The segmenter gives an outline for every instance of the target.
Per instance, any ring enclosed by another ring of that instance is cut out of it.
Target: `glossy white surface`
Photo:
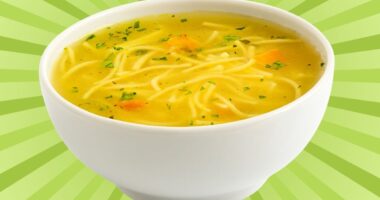
[[[256,191],[269,177],[292,161],[303,149],[311,139],[319,124],[327,106],[332,84],[334,65],[334,56],[330,44],[319,31],[307,22],[285,11],[256,3],[240,0],[151,0],[113,8],[87,18],[70,27],[56,38],[47,48],[41,60],[40,69],[40,82],[47,109],[58,132],[69,149],[86,165],[113,182],[137,200],[236,200],[241,199]],[[197,127],[157,127],[121,122],[98,116],[76,107],[64,99],[55,91],[50,82],[50,70],[64,47],[86,34],[108,25],[150,14],[198,11],[220,11],[244,14],[266,19],[290,28],[296,31],[308,40],[320,51],[326,62],[326,71],[322,78],[307,94],[290,104],[269,113],[245,120],[215,126]]]

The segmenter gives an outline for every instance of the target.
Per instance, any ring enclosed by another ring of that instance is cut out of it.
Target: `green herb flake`
[[[251,88],[247,86],[243,88],[243,91],[249,91]]]
[[[240,42],[242,42],[244,44],[250,44],[252,42],[249,40],[240,40]]]
[[[163,37],[165,38],[161,38],[160,41],[161,42],[165,42],[169,40],[171,38],[169,37]]]
[[[180,20],[181,22],[182,23],[188,22],[188,19],[187,18],[183,18]]]
[[[259,99],[266,99],[267,97],[263,95],[261,95],[260,94]]]
[[[97,43],[96,46],[97,50],[98,49],[105,47],[105,42],[100,42],[102,43]]]
[[[241,37],[240,36],[232,35],[226,35],[225,37],[224,35],[224,40],[228,42],[232,42],[238,40],[240,40]]]
[[[140,28],[142,29],[137,29],[138,32],[142,32],[148,30],[145,28]]]
[[[123,47],[118,47],[114,46],[113,49],[117,51],[123,50]]]
[[[74,93],[78,93],[79,92],[79,88],[77,87],[72,87],[71,92]]]
[[[266,64],[265,67],[271,69],[278,70],[284,67],[285,66],[286,66],[285,64],[279,61],[275,61],[274,63],[270,64]]]
[[[110,96],[106,96],[105,99],[112,99],[113,97],[113,95],[108,95]]]
[[[168,110],[171,110],[172,108],[171,104],[167,103],[166,106]]]
[[[114,67],[113,60],[115,56],[112,52],[103,62],[103,66],[106,68],[112,68]]]
[[[145,50],[137,50],[135,53],[136,56],[139,56],[144,55],[149,51]]]
[[[215,118],[219,118],[221,116],[218,114],[212,114],[211,117]]]
[[[192,119],[189,124],[190,126],[194,126],[194,121]]]
[[[88,41],[94,39],[96,36],[93,34],[89,35],[86,39],[86,41]]]
[[[239,27],[235,29],[237,30],[243,30],[247,27],[244,26],[243,27]]]
[[[215,123],[213,122],[211,122],[210,125],[215,125]]]
[[[132,92],[128,93],[129,92],[123,92],[121,98],[121,100],[126,100],[127,101],[135,99],[133,98],[138,94],[136,92]]]
[[[128,38],[126,37],[122,37],[123,42],[124,41],[128,41]]]
[[[152,60],[159,61],[167,61],[168,59],[165,55],[164,57],[152,58]]]
[[[325,65],[325,63],[323,62],[319,65],[322,67],[326,66]]]
[[[136,21],[134,24],[134,28],[137,29],[141,28],[140,27],[140,21]]]
[[[213,81],[208,81],[209,84],[215,85],[217,84]]]
[[[191,95],[193,93],[191,92],[193,91],[189,90],[184,94],[187,95]]]
[[[205,87],[203,86],[201,86],[200,91],[206,90],[205,89]]]
[[[195,51],[197,52],[201,52],[205,49],[201,48],[196,48]]]

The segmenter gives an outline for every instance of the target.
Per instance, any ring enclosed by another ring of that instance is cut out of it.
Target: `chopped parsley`
[[[94,34],[89,35],[86,39],[86,41],[92,40],[92,39],[96,37]]]
[[[217,85],[216,84],[214,81],[208,81],[209,84]]]
[[[206,90],[205,89],[205,87],[203,86],[201,86],[200,91]]]
[[[137,29],[141,28],[140,27],[140,21],[136,21],[134,24],[134,28]]]
[[[74,93],[78,93],[79,92],[79,88],[77,87],[72,87],[71,92]]]
[[[192,119],[189,124],[190,126],[194,126],[194,121]]]
[[[325,65],[325,63],[323,62],[319,65],[322,67],[326,66]]]
[[[110,96],[106,96],[105,99],[112,99],[113,97],[113,95],[108,95]]]
[[[165,38],[161,38],[160,41],[161,42],[165,42],[169,40],[171,38],[169,37],[163,37]]]
[[[235,29],[237,30],[243,30],[247,27],[244,26],[243,27],[239,27]]]
[[[113,60],[115,56],[112,52],[103,62],[103,66],[107,68],[112,68],[114,67]]]
[[[247,86],[243,88],[243,91],[247,91],[251,89],[251,88]]]
[[[145,50],[137,50],[135,53],[136,56],[140,56],[145,54],[149,51]]]
[[[142,32],[148,29],[144,28],[140,28],[142,29],[137,29],[138,32]]]
[[[124,41],[128,41],[128,38],[126,37],[122,37],[123,42]]]
[[[232,35],[226,35],[225,37],[224,35],[224,40],[228,42],[232,42],[238,40],[240,40],[241,37],[240,36]]]
[[[123,50],[123,47],[118,47],[114,46],[113,49],[117,51]]]
[[[215,118],[219,118],[220,117],[219,114],[212,114],[211,117]]]
[[[161,57],[155,58],[152,58],[152,60],[159,61],[166,61],[169,59],[165,56]]]
[[[186,18],[182,18],[180,21],[183,23],[188,22],[188,19]]]
[[[167,103],[166,106],[168,110],[171,110],[172,108],[171,104]]]
[[[266,99],[267,97],[263,95],[261,95],[260,94],[259,99]]]
[[[136,92],[130,92],[132,93],[124,92],[123,91],[121,98],[121,100],[125,100],[130,101],[128,100],[133,100],[134,98],[137,94]]]
[[[274,63],[265,65],[265,67],[271,69],[278,70],[284,67],[285,65],[285,64],[279,61],[275,61]]]
[[[101,42],[103,43],[98,43],[96,44],[96,48],[99,49],[105,47],[105,42]]]
[[[245,44],[250,44],[252,42],[249,40],[241,40],[239,41]]]

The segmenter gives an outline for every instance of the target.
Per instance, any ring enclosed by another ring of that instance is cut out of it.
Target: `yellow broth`
[[[51,80],[55,88],[65,99],[87,111],[112,119],[149,125],[168,126],[188,126],[211,125],[235,121],[259,115],[268,112],[292,102],[308,91],[319,79],[324,70],[324,64],[318,52],[302,38],[295,33],[276,24],[255,18],[225,13],[194,12],[192,13],[168,14],[144,17],[103,28],[85,36],[77,42],[65,48],[53,69]]]

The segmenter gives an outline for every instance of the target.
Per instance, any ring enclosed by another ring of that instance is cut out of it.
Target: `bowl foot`
[[[267,181],[265,180],[259,182],[253,186],[250,187],[245,189],[233,192],[220,194],[220,195],[207,196],[203,197],[196,196],[192,197],[173,197],[157,196],[143,193],[127,189],[120,187],[121,191],[130,197],[134,200],[242,200],[249,196],[255,192],[260,189],[260,187]]]

